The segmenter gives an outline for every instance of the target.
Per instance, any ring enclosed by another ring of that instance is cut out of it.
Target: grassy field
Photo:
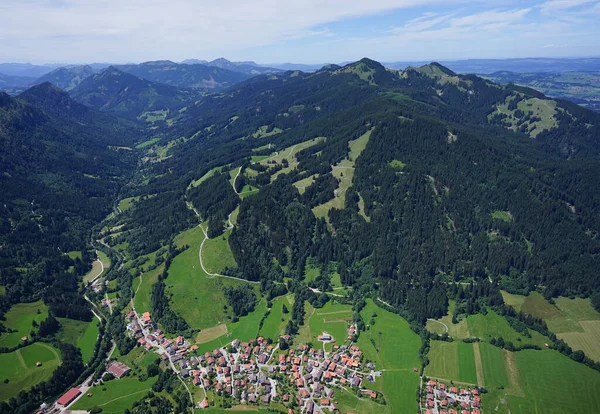
[[[473,384],[477,384],[477,376],[473,344],[468,344],[461,341],[448,342],[440,341],[431,341],[431,348],[428,355],[430,363],[425,370],[425,375],[431,377]]]
[[[352,184],[355,161],[366,147],[372,131],[371,129],[360,137],[348,142],[349,150],[347,157],[333,167],[332,175],[339,181],[338,187],[335,191],[335,195],[333,199],[323,204],[315,206],[312,210],[316,217],[324,217],[327,219],[329,210],[333,208],[343,209],[345,205],[345,195],[348,189]]]
[[[6,400],[13,396],[17,395],[19,391],[26,390],[39,383],[48,380],[51,376],[53,372],[60,364],[60,356],[58,350],[45,343],[35,343],[10,353],[6,353],[0,354],[0,401]],[[41,368],[36,366],[36,362],[42,362]]]
[[[259,127],[257,131],[251,135],[255,138],[260,138],[267,137],[279,134],[280,133],[284,131],[276,127],[271,130],[270,132],[266,132],[268,128],[268,125],[264,125],[260,127]]]
[[[300,194],[303,194],[308,186],[310,186],[318,176],[318,174],[314,174],[310,176],[301,180],[294,182],[293,184],[298,190]]]
[[[86,363],[92,357],[99,332],[98,322],[95,318],[90,322],[81,321],[63,318],[57,318],[61,324],[61,328],[57,336],[62,341],[76,346],[81,350],[83,363]]]
[[[206,269],[211,273],[220,273],[227,267],[237,267],[236,263],[228,243],[228,239],[231,233],[230,229],[222,235],[206,241],[203,246],[202,256],[203,258],[203,263]]]
[[[83,278],[84,283],[86,283],[90,282],[96,278],[96,277],[102,273],[102,266],[100,262],[96,260],[92,264],[92,268]]]
[[[142,274],[141,279],[142,282],[140,286],[140,277],[135,278],[133,282],[133,288],[138,290],[135,295],[134,302],[137,313],[150,312],[151,310],[151,296],[152,286],[158,281],[159,275],[164,271],[164,264],[157,267],[157,268]]]
[[[206,180],[211,177],[218,171],[223,167],[215,167],[210,170],[206,173],[199,179],[194,181],[190,184],[188,188],[195,187],[196,187]]]
[[[100,250],[97,250],[97,254],[98,258],[103,264],[105,269],[109,268],[111,265],[111,261],[107,254]]]
[[[504,211],[496,210],[491,213],[492,218],[497,220],[501,220],[509,223],[513,221],[513,219],[512,214],[508,211]]]
[[[577,363],[555,351],[546,350],[542,351],[527,350],[514,353],[514,357],[518,374],[518,386],[522,396],[511,395],[507,390],[505,401],[511,413],[516,414],[569,413],[600,412],[600,373],[581,364]],[[492,408],[502,403],[498,400],[493,400],[494,396],[490,394],[490,397],[484,396],[483,402]]]
[[[525,312],[544,319],[549,329],[574,349],[584,351],[586,355],[595,360],[600,362],[600,313],[594,310],[589,299],[576,298],[572,299],[562,297],[555,299],[555,305],[550,304],[538,292],[533,292],[526,296],[513,295],[503,292],[506,302]]]
[[[311,140],[299,143],[286,148],[278,152],[277,155],[261,160],[260,163],[266,166],[272,165],[266,161],[274,162],[273,161],[277,164],[281,163],[284,158],[289,162],[289,166],[284,168],[271,176],[271,183],[281,174],[285,174],[290,172],[296,168],[297,160],[295,155],[299,152],[314,145],[315,145],[326,138],[318,137]]]
[[[293,302],[292,300],[293,296],[290,295],[279,297],[272,301],[272,307],[270,313],[265,320],[259,334],[266,338],[271,338],[275,341],[279,336],[284,334],[285,327],[291,317],[291,311]],[[284,314],[282,308],[284,303],[288,310],[288,313]]]
[[[326,332],[333,336],[336,344],[340,345],[345,342],[348,335],[348,323],[352,320],[353,314],[351,306],[334,303],[330,300],[322,309],[315,309],[315,311],[310,319],[310,323],[311,339],[314,344],[318,344],[317,337],[324,332]],[[333,344],[330,343],[325,345],[325,349],[329,351],[332,350]]]
[[[135,378],[126,377],[119,380],[113,380],[103,385],[96,386],[89,390],[90,397],[85,396],[79,399],[71,408],[73,410],[89,410],[96,406],[102,408],[102,413],[109,414],[122,414],[126,409],[130,409],[135,401],[139,400],[146,393],[151,390],[152,385],[155,383],[158,377],[154,377],[142,382]]]
[[[135,148],[140,149],[146,148],[161,140],[159,139],[161,138],[152,138],[152,139],[145,141],[136,145]]]
[[[25,336],[29,337],[31,331],[38,331],[32,325],[33,320],[39,323],[48,317],[48,310],[45,304],[41,301],[29,303],[22,303],[12,306],[5,316],[6,320],[3,323],[5,327],[15,331],[11,333],[2,333],[0,336],[0,347],[4,347],[11,348],[21,343],[21,338]]]
[[[448,314],[436,321],[427,321],[426,329],[434,333],[442,334],[446,331],[446,327],[448,328],[448,332],[451,337],[460,339],[469,338],[470,336],[468,324],[466,319],[461,320],[456,324],[452,324],[452,315],[456,305],[455,301],[451,300],[450,299],[449,304]]]
[[[529,330],[531,337],[530,339],[516,331],[510,326],[505,318],[490,310],[486,315],[478,314],[468,316],[467,320],[470,336],[479,338],[488,342],[493,337],[497,338],[501,337],[506,341],[511,341],[516,345],[530,343],[543,347],[545,343],[550,342],[547,338],[535,331]]]
[[[129,210],[135,204],[133,203],[139,201],[139,197],[128,197],[130,198],[126,198],[119,201],[119,209],[124,212],[125,211]]]
[[[522,305],[524,304],[526,297],[521,295],[517,295],[511,294],[505,291],[501,291],[501,293],[503,297],[504,302],[508,305],[512,306],[517,312],[522,310],[521,309]]]
[[[212,278],[205,274],[200,267],[198,256],[199,246],[204,237],[203,232],[198,226],[177,236],[174,242],[179,246],[188,244],[189,248],[174,258],[165,281],[169,293],[173,295],[171,303],[172,309],[183,317],[192,328],[203,329],[218,325],[227,321],[226,315],[223,307],[226,303],[222,290],[225,285],[238,285],[244,282],[218,277]]]

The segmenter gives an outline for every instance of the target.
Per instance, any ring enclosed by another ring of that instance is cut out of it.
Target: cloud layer
[[[477,57],[538,56],[565,49],[548,45],[571,45],[570,54],[589,55],[600,54],[600,47],[593,39],[598,37],[595,20],[600,18],[600,2],[584,0],[516,1],[484,0],[474,1],[456,0],[291,0],[284,2],[273,0],[258,0],[251,2],[236,0],[213,2],[202,0],[102,0],[3,0],[0,4],[0,15],[6,16],[0,28],[0,57],[2,61],[61,62],[90,62],[99,61],[122,62],[159,59],[212,58],[223,56],[234,59],[254,59],[265,62],[282,61],[314,62],[350,60],[367,55],[380,60],[437,59]]]

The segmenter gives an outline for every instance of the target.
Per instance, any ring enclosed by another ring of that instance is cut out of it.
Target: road
[[[331,296],[340,297],[344,297],[344,295],[341,295],[329,292],[323,292],[317,289],[309,287],[309,291],[310,290],[315,293],[324,293]]]
[[[241,166],[240,166],[237,173],[234,178],[232,182],[232,186],[237,195],[241,194],[236,190],[235,183],[237,179],[241,172],[242,168]]]

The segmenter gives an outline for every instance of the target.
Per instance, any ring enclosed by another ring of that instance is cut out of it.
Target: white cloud
[[[551,0],[547,1],[541,5],[541,9],[542,13],[549,14],[560,12],[571,9],[578,6],[589,5],[594,3],[598,3],[598,0]]]

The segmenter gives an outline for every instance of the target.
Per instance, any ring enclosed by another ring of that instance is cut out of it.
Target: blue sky
[[[222,56],[232,60],[253,60],[260,63],[279,62],[314,63],[352,61],[366,56],[381,61],[444,60],[478,58],[600,56],[600,0],[549,0],[545,1],[513,0],[286,0],[209,0],[0,0],[0,14],[4,17],[0,30],[0,61],[43,63],[137,62],[161,59],[180,61],[188,58],[213,59]]]

